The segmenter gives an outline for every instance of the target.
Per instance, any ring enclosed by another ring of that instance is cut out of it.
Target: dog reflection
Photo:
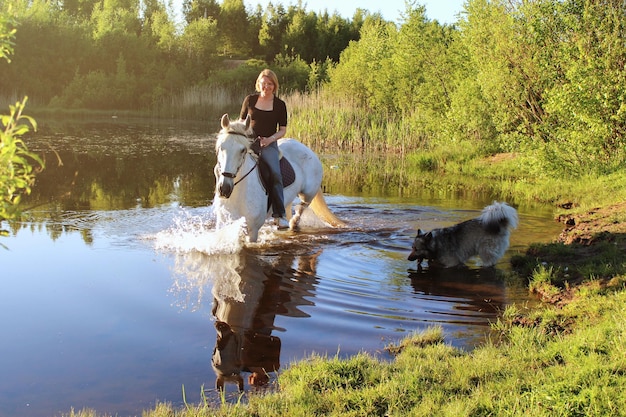
[[[463,300],[456,308],[462,310],[495,315],[503,310],[507,303],[507,292],[505,282],[496,269],[472,269],[465,267],[450,269],[443,269],[439,268],[423,269],[408,272],[413,290],[417,294],[440,297],[450,300]]]

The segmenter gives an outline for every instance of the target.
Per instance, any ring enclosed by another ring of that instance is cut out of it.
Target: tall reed
[[[323,90],[318,90],[307,93],[294,92],[285,97],[291,116],[289,128],[289,135],[297,138],[314,149],[335,152],[363,153],[367,152],[390,153],[404,155],[407,150],[419,148],[425,146],[425,138],[421,135],[416,135],[411,132],[420,131],[415,128],[415,119],[409,118],[403,119],[394,114],[386,112],[379,113],[370,111],[352,100],[348,97],[331,94]]]
[[[153,114],[154,117],[189,120],[205,120],[210,115],[227,113],[232,114],[238,112],[242,101],[246,93],[219,86],[207,85],[201,85],[187,88],[175,95],[169,96],[156,105]]]

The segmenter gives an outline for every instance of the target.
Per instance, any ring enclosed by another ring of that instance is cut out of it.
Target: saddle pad
[[[280,165],[283,183],[283,186],[286,187],[294,183],[295,179],[295,173],[291,164],[286,158],[282,157],[280,160]]]
[[[283,184],[283,187],[287,187],[295,182],[295,172],[290,162],[286,158],[282,157],[279,161],[280,162],[280,166]],[[267,185],[262,177],[264,177],[260,172],[262,168],[259,165],[259,176],[262,184],[267,194]]]

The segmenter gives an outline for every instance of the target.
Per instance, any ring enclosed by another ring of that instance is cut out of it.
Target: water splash
[[[177,253],[183,253],[198,252],[210,255],[239,253],[243,248],[245,240],[245,219],[241,218],[224,224],[219,228],[215,228],[216,222],[213,210],[206,215],[195,215],[183,210],[180,215],[174,218],[174,224],[166,230],[157,233],[155,237],[155,249],[165,251],[173,251]]]

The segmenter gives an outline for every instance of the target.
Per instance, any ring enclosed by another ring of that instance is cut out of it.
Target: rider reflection
[[[235,383],[241,392],[245,388],[241,372],[250,372],[249,383],[253,386],[261,386],[269,383],[269,373],[278,371],[280,364],[280,351],[281,343],[279,338],[271,335],[275,313],[262,314],[261,304],[267,305],[270,297],[279,291],[279,280],[268,277],[263,273],[262,266],[258,265],[241,265],[241,280],[240,284],[241,298],[221,295],[216,285],[213,290],[214,299],[213,312],[217,334],[216,344],[212,358],[212,364],[216,374],[216,387],[223,391],[225,383]],[[255,258],[249,257],[241,262],[249,262]]]

